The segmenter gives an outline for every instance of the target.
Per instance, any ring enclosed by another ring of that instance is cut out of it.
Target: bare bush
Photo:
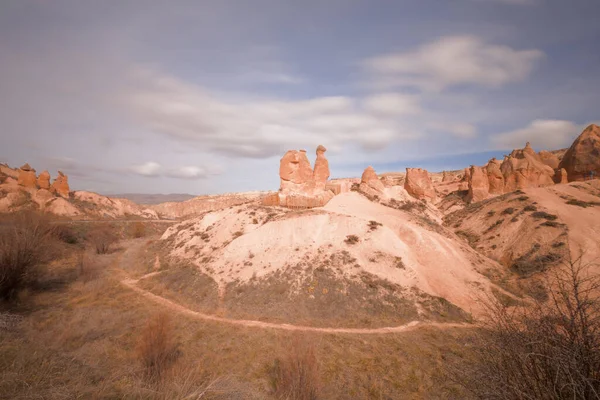
[[[105,224],[94,227],[88,234],[88,239],[94,247],[97,254],[105,254],[109,253],[110,249],[113,244],[117,242],[117,237],[109,225],[103,225]]]
[[[280,399],[293,400],[315,400],[320,398],[321,387],[318,361],[314,345],[308,341],[306,337],[295,337],[289,348],[288,352],[280,359],[276,359],[272,371],[272,384],[275,396]]]
[[[174,364],[179,355],[179,347],[174,338],[174,332],[171,320],[168,314],[164,313],[159,313],[149,320],[145,327],[141,331],[137,348],[137,354],[142,366],[144,372],[144,376],[150,383],[159,383],[163,382],[168,372]]]
[[[599,299],[600,279],[587,273],[591,264],[585,264],[580,257],[567,263],[563,267],[553,271],[546,282],[550,299],[544,303],[539,301],[527,306],[512,308],[494,301],[488,304],[489,317],[475,339],[475,358],[462,363],[452,370],[451,377],[461,384],[478,398],[489,399],[600,399],[600,306]]]
[[[37,213],[29,211],[24,211],[8,216],[0,225],[0,300],[14,300],[20,291],[35,282],[38,275],[40,266],[52,257],[52,245],[51,228],[48,220],[43,216]]]
[[[65,243],[71,244],[75,244],[79,242],[79,238],[76,232],[70,224],[64,223],[57,223],[53,225],[52,232],[55,237],[59,240]]]
[[[102,271],[102,267],[97,259],[92,258],[86,253],[82,252],[79,256],[77,263],[77,269],[78,277],[85,283],[89,282],[96,279],[100,276]]]

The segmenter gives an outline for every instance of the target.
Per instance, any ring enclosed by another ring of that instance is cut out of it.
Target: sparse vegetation
[[[549,289],[550,301],[545,303],[538,301],[525,307],[512,308],[501,302],[489,301],[487,322],[474,339],[475,358],[452,366],[449,370],[450,375],[478,399],[597,399],[600,392],[600,305],[598,295],[599,279],[586,273],[588,266],[580,258],[570,262],[550,275]]]
[[[533,205],[528,205],[526,206],[525,206],[523,210],[527,212],[530,212],[537,211],[537,207],[536,207]]]
[[[132,234],[133,238],[141,238],[145,236],[146,234],[146,228],[143,222],[139,221],[137,221],[133,224],[132,229]]]
[[[475,248],[476,244],[480,240],[480,236],[473,232],[474,231],[468,231],[460,230],[455,232],[457,235],[466,239],[471,247]]]
[[[376,221],[372,220],[368,222],[368,225],[370,230],[372,231],[377,230],[379,226],[383,226],[382,224]]]
[[[356,235],[348,235],[344,241],[346,244],[351,245],[358,243],[360,240],[358,236]]]
[[[244,233],[244,232],[240,230],[241,231],[237,231],[233,233],[232,238],[235,239],[242,236]]]
[[[502,215],[511,215],[517,210],[514,208],[510,207],[505,209],[504,209],[501,214]]]
[[[598,206],[600,205],[600,202],[588,202],[576,199],[569,199],[566,203],[566,204],[580,207],[585,208],[591,207]]]

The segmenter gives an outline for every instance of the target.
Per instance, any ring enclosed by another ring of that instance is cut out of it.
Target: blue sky
[[[0,5],[0,160],[17,167],[26,161],[39,170],[62,170],[69,175],[72,188],[109,193],[129,192],[158,193],[186,192],[195,194],[277,189],[279,159],[287,149],[306,149],[312,156],[318,143],[327,146],[332,176],[359,176],[366,165],[373,165],[379,173],[416,166],[432,170],[455,169],[484,162],[489,156],[502,154],[529,141],[538,149],[566,148],[586,125],[599,120],[600,86],[600,26],[597,22],[600,6],[598,0],[425,0],[363,1],[355,0],[141,1],[52,1],[4,0]]]

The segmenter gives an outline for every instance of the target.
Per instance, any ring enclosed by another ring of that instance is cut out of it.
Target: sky
[[[28,161],[37,171],[66,172],[72,189],[107,193],[180,193],[203,194],[278,189],[279,159],[289,149],[306,149],[312,161],[318,144],[326,146],[332,178],[358,176],[370,164],[380,173],[418,167],[436,171],[480,165],[530,141],[536,150],[567,148],[587,124],[600,121],[600,0],[188,0],[114,0],[1,0],[0,7],[0,161],[16,167]]]

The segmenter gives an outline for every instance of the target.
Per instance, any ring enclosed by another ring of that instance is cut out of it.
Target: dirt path
[[[163,297],[154,294],[137,286],[139,280],[158,274],[154,272],[144,276],[139,279],[125,279],[120,282],[145,297],[174,311],[179,312],[195,319],[217,322],[246,327],[251,327],[263,329],[276,329],[290,331],[324,333],[339,334],[337,333],[360,334],[382,334],[404,332],[412,330],[419,327],[432,327],[447,328],[456,327],[463,328],[474,326],[470,324],[452,323],[442,323],[414,321],[400,326],[376,328],[325,328],[272,323],[253,320],[244,320],[230,319],[202,313],[192,310]]]

